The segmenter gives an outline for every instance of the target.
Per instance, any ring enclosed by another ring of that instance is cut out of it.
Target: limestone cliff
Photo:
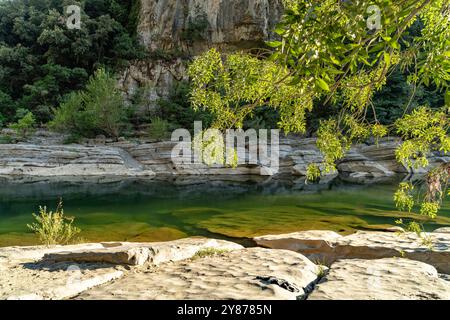
[[[138,33],[144,45],[152,51],[157,50],[180,50],[194,54],[198,54],[210,46],[215,46],[225,50],[229,49],[250,48],[260,45],[262,41],[268,39],[281,14],[281,0],[141,0],[140,21],[138,27]]]
[[[137,33],[142,44],[148,49],[151,57],[145,60],[137,61],[125,70],[120,80],[121,87],[129,99],[140,86],[146,88],[145,94],[147,99],[154,102],[160,97],[166,96],[175,81],[186,79],[186,62],[192,57],[212,47],[220,48],[221,51],[232,51],[259,47],[274,36],[271,32],[281,16],[282,12],[281,0],[141,0]]]

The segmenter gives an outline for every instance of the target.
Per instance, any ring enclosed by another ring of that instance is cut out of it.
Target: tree
[[[20,118],[17,122],[10,125],[10,128],[16,131],[17,135],[22,139],[26,138],[27,136],[33,132],[33,127],[35,124],[35,119],[34,115],[30,112],[27,112],[21,117]]]
[[[434,151],[450,152],[450,140],[447,134],[449,122],[448,111],[450,104],[449,82],[450,78],[450,0],[346,0],[285,0],[285,13],[275,32],[279,39],[267,43],[268,48],[255,49],[250,53],[236,53],[224,55],[213,49],[194,59],[188,71],[192,81],[191,101],[195,109],[201,108],[211,111],[216,119],[213,126],[219,128],[242,127],[245,119],[252,115],[260,106],[268,106],[279,111],[280,116],[279,127],[287,133],[294,132],[305,133],[307,129],[307,116],[314,108],[315,101],[322,101],[324,106],[338,105],[338,111],[320,122],[317,132],[317,145],[324,156],[324,162],[319,166],[308,167],[309,179],[315,179],[323,173],[336,170],[335,162],[343,157],[352,143],[363,140],[371,136],[377,139],[385,135],[390,131],[402,137],[404,142],[397,150],[397,159],[407,167],[423,167],[428,165],[427,157]],[[446,106],[422,106],[416,109],[412,108],[413,96],[405,102],[401,114],[388,127],[380,122],[373,104],[373,96],[385,86],[389,76],[396,69],[407,75],[407,83],[413,87],[432,86],[446,95]],[[420,213],[432,217],[439,208],[443,193],[442,189],[448,179],[448,165],[431,171],[427,179],[427,187],[420,204]],[[414,38],[410,34],[415,22],[422,25],[420,32]],[[404,196],[395,199],[411,199],[410,189],[400,188]],[[398,207],[403,208],[401,201],[397,201]]]
[[[84,90],[71,93],[58,109],[54,109],[54,118],[50,125],[52,129],[81,136],[92,137],[98,134],[103,134],[107,136],[117,138],[120,134],[127,116],[126,111],[121,93],[116,87],[117,86],[116,79],[103,69],[99,69],[95,73],[89,80]]]

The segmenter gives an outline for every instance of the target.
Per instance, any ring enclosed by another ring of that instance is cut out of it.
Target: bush
[[[66,97],[66,101],[62,103],[58,109],[53,109],[53,120],[49,124],[49,128],[56,131],[74,133],[82,132],[86,132],[86,129],[91,125],[82,123],[82,106],[83,102],[82,95],[78,92],[73,92]]]
[[[19,137],[23,139],[24,138],[28,137],[34,130],[35,120],[34,115],[30,112],[28,112],[15,123],[11,124],[9,127],[14,130]]]
[[[124,107],[123,99],[119,91],[116,87],[116,82],[115,78],[103,69],[98,69],[94,76],[90,78],[85,90],[72,93],[68,96],[65,102],[60,105],[60,108],[53,110],[54,116],[53,120],[50,122],[49,127],[54,130],[86,137],[93,137],[100,134],[115,138],[119,137],[122,130],[127,119],[127,113]]]
[[[46,245],[65,245],[71,243],[76,242],[77,236],[81,231],[78,227],[73,226],[74,218],[69,218],[64,216],[63,205],[62,200],[60,200],[55,212],[47,212],[47,207],[39,207],[40,215],[32,214],[37,222],[27,225],[28,228],[37,234],[41,242]]]
[[[80,135],[76,134],[70,134],[63,140],[63,144],[67,145],[70,144],[79,144],[82,139],[82,137]]]
[[[152,118],[151,123],[149,129],[149,136],[154,139],[158,140],[162,140],[166,138],[168,138],[169,134],[170,126],[169,122],[158,117],[154,117],[156,118]]]

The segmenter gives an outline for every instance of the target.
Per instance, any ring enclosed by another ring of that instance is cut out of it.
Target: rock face
[[[171,158],[172,149],[175,147],[176,143],[168,141],[148,144],[132,145],[128,145],[124,146],[129,154],[133,156],[136,160],[143,164],[147,168],[158,174],[193,175],[265,175],[262,166],[256,165],[241,165],[236,168],[232,168],[218,165],[209,166],[205,164],[178,164],[173,162]]]
[[[402,165],[396,161],[395,152],[396,149],[402,142],[397,138],[382,139],[382,143],[369,145],[362,144],[354,146],[346,155],[346,156],[337,166],[339,171],[344,179],[350,182],[363,182],[369,179],[376,181],[383,178],[397,174],[409,173],[410,174],[422,174],[428,171],[424,169],[407,169]],[[436,153],[430,157],[430,166],[433,167],[449,161],[449,157]]]
[[[199,0],[142,0],[137,29],[137,33],[141,42],[148,51],[152,53],[153,58],[134,62],[122,75],[120,85],[127,97],[131,97],[139,87],[146,87],[146,96],[150,102],[150,108],[161,97],[167,96],[172,86],[178,81],[186,79],[186,63],[188,58],[215,47],[223,51],[232,51],[250,48],[261,47],[262,42],[272,38],[271,32],[281,16],[283,9],[281,0],[211,0],[207,1]]]
[[[438,233],[450,233],[450,227],[441,227],[443,228],[439,228],[433,231],[433,232]]]
[[[319,261],[327,265],[329,265],[340,259],[377,259],[391,257],[403,257],[424,262],[433,266],[440,272],[446,273],[450,273],[450,238],[449,234],[443,233],[430,233],[426,235],[432,240],[432,248],[430,248],[421,242],[423,241],[414,233],[408,233],[400,234],[384,232],[372,232],[360,231],[354,234],[347,236],[342,236],[331,231],[307,231],[281,235],[274,235],[259,237],[254,239],[258,245],[270,248],[279,249],[286,249],[301,253],[308,257],[313,261]]]
[[[81,299],[133,299],[158,300],[175,299],[216,300],[278,299],[289,300],[302,299],[310,291],[317,280],[318,267],[303,256],[293,252],[281,250],[271,250],[259,248],[253,248],[226,253],[216,257],[206,257],[180,263],[167,265],[162,268],[145,273],[136,273],[110,284],[84,293],[76,298]]]
[[[97,144],[81,145],[68,145],[45,143],[42,137],[32,137],[32,141],[40,141],[39,144],[18,144],[0,145],[0,176],[13,177],[81,177],[85,176],[98,177],[151,177],[155,174],[179,176],[195,175],[236,176],[262,176],[285,175],[302,177],[306,175],[307,166],[312,163],[320,164],[323,159],[315,144],[315,139],[305,139],[294,137],[281,137],[279,148],[279,170],[276,171],[269,167],[247,164],[232,168],[218,165],[210,166],[203,164],[179,164],[172,161],[171,155],[176,143],[169,141],[156,142],[126,141]],[[384,139],[377,145],[357,145],[350,150],[347,156],[338,163],[338,173],[331,174],[322,178],[321,182],[327,183],[339,174],[341,179],[352,182],[361,183],[377,182],[383,179],[395,179],[395,175],[409,172],[396,162],[394,149],[400,142],[395,139]],[[430,158],[432,164],[448,162],[449,158],[436,155]],[[298,178],[304,182],[304,178]]]
[[[155,266],[172,261],[177,261],[191,258],[199,251],[206,248],[222,250],[232,250],[243,249],[240,245],[224,241],[200,238],[193,238],[165,243],[112,243],[86,244],[67,246],[58,246],[50,248],[42,247],[22,247],[0,248],[0,299],[30,300],[43,299],[65,299],[73,297],[86,290],[124,276],[128,270],[123,265],[140,265],[147,263]]]
[[[341,260],[333,264],[329,272],[316,287],[308,298],[310,300],[428,300],[441,299],[446,300],[450,299],[450,282],[439,278],[435,268],[422,262],[398,258],[385,258],[387,259],[369,260],[356,259],[346,260]]]
[[[158,49],[169,50],[180,48],[195,54],[200,52],[211,46],[242,48],[258,45],[263,41],[270,38],[271,32],[280,18],[282,11],[282,5],[280,0],[212,0],[208,1],[196,0],[184,0],[180,1],[172,0],[142,0],[139,23],[137,30],[143,44],[151,51]],[[194,36],[194,30],[201,34]]]
[[[93,147],[54,145],[55,146],[43,145],[14,144],[12,145],[0,145],[0,175],[13,176],[42,176],[46,177],[57,176],[153,176],[154,174],[151,170],[147,170],[139,163],[133,159],[122,149],[112,147],[98,146]]]
[[[187,63],[192,57],[212,48],[218,48],[223,53],[262,47],[263,42],[274,38],[273,30],[283,14],[283,0],[141,0],[137,33],[142,44],[150,54],[148,59],[135,61],[124,71],[119,80],[119,86],[127,100],[135,100],[137,93],[145,102],[139,109],[146,114],[157,107],[157,101],[161,98],[166,98],[176,83],[187,79]],[[411,173],[396,162],[394,151],[398,143],[398,139],[387,139],[379,145],[361,145],[352,149],[346,158],[338,166],[341,177],[350,182],[363,183],[369,180],[376,181],[390,177],[398,173]],[[169,160],[171,143],[165,143],[133,145],[127,149],[136,159],[157,172],[184,174],[209,174],[272,175],[273,171],[264,167],[240,167],[233,171],[218,167],[208,168],[204,166],[185,166],[175,165]],[[322,159],[313,139],[291,139],[287,138],[281,141],[280,150],[282,155],[280,172],[301,176],[305,176],[308,163],[319,163]],[[446,157],[437,156],[433,159],[438,162],[449,161]],[[333,174],[325,179],[334,178]]]
[[[380,145],[358,145],[352,148],[347,154],[344,160],[338,164],[338,169],[343,175],[347,181],[354,182],[361,182],[367,179],[375,180],[401,173],[408,173],[407,169],[396,161],[395,156],[395,150],[401,142],[397,139],[387,139]]]

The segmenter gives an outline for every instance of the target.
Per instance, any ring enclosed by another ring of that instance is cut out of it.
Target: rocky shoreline
[[[315,139],[292,137],[283,137],[280,141],[280,170],[275,174],[261,165],[243,165],[233,168],[218,166],[176,164],[171,159],[171,152],[176,143],[170,141],[154,142],[141,140],[127,141],[123,138],[118,142],[108,141],[101,138],[88,141],[82,145],[73,144],[69,145],[62,144],[63,137],[42,131],[25,143],[13,144],[0,144],[0,177],[12,180],[27,178],[38,180],[44,178],[62,178],[66,179],[88,177],[121,178],[125,177],[150,179],[156,177],[163,179],[170,179],[170,177],[197,176],[227,176],[231,177],[264,176],[277,177],[285,175],[301,178],[305,176],[307,166],[311,163],[321,163],[322,157],[315,144]],[[400,142],[397,138],[385,138],[377,144],[360,144],[353,147],[337,165],[338,173],[323,178],[322,181],[328,182],[338,176],[343,180],[355,183],[370,183],[388,179],[396,175],[421,174],[424,170],[412,171],[399,164],[395,158],[395,150]],[[450,161],[450,158],[436,154],[430,158],[430,165]]]
[[[191,299],[290,299],[329,300],[354,299],[450,299],[450,234],[447,228],[427,234],[433,241],[431,247],[425,246],[415,234],[405,233],[360,231],[350,236],[342,236],[330,231],[307,231],[290,234],[259,237],[253,240],[260,246],[247,248],[229,241],[201,238],[191,238],[159,243],[98,243],[48,247],[10,247],[0,248],[0,299],[24,300],[35,299]]]

